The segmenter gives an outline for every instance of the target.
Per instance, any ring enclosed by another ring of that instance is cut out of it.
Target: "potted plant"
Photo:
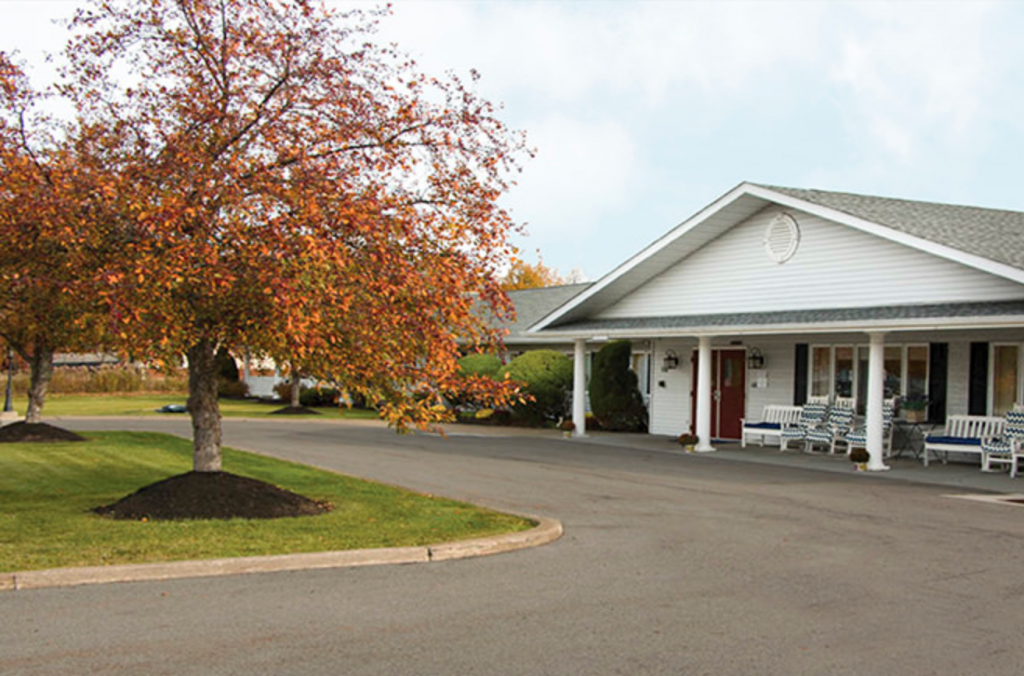
[[[927,398],[921,395],[911,395],[902,399],[900,403],[900,411],[904,419],[912,423],[920,423],[925,421],[927,417],[927,408],[929,403]]]
[[[855,469],[859,471],[866,471],[870,456],[866,448],[862,447],[855,447],[850,450],[849,457],[850,461],[854,463]]]
[[[684,433],[677,438],[677,442],[684,447],[687,452],[693,452],[695,447],[699,440],[697,436],[689,433]]]
[[[570,437],[575,429],[575,424],[572,420],[568,419],[563,419],[558,426],[560,430],[562,430],[564,436]]]

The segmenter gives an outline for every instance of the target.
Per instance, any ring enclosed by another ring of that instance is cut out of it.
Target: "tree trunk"
[[[290,380],[290,391],[291,399],[290,406],[293,408],[297,408],[301,406],[300,400],[301,388],[301,375],[293,368]]]
[[[37,343],[33,353],[28,359],[30,367],[30,385],[28,393],[28,406],[25,419],[25,423],[40,423],[44,404],[53,372],[53,350]]]
[[[212,341],[204,339],[188,350],[189,388],[188,409],[191,417],[193,432],[193,469],[198,472],[218,472],[222,470],[221,447],[221,421],[218,398],[218,371],[216,361],[216,350]]]

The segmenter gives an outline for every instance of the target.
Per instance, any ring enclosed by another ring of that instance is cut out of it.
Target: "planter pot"
[[[903,413],[904,418],[907,422],[914,423],[920,423],[926,420],[926,410],[904,410]]]
[[[868,471],[867,468],[867,463],[865,462],[863,463],[854,463],[854,470],[860,472],[864,472]]]

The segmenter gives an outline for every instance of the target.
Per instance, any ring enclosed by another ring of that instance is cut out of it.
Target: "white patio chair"
[[[892,446],[893,431],[894,427],[893,422],[895,406],[895,399],[886,399],[883,405],[883,454],[887,457],[891,454]],[[867,429],[866,425],[861,425],[846,435],[847,451],[848,456],[851,449],[856,447],[866,448],[867,436]]]
[[[786,427],[781,431],[780,446],[781,451],[788,450],[788,442],[801,440],[805,442],[805,450],[807,446],[807,432],[811,429],[822,424],[827,416],[828,406],[822,403],[807,403],[802,408],[800,417],[796,424]]]
[[[827,446],[830,454],[835,454],[838,443],[846,443],[846,437],[852,430],[855,413],[853,409],[836,405],[831,408],[824,423],[807,430],[805,437],[807,450],[812,450],[816,444]]]
[[[1018,460],[1024,459],[1024,450],[1022,450],[1022,441],[1024,441],[1024,411],[1013,410],[1006,413],[1006,424],[1003,434],[999,437],[988,439],[983,439],[981,443],[982,460],[981,469],[986,472],[993,471],[991,467],[993,463],[1010,465],[1010,477],[1015,478],[1017,474]]]

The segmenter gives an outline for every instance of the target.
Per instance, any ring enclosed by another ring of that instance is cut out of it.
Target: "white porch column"
[[[695,432],[698,438],[698,442],[695,448],[696,452],[708,452],[716,450],[711,443],[712,401],[712,391],[711,368],[712,364],[711,337],[707,336],[699,336],[697,377],[695,390],[697,399],[696,408]]]
[[[574,370],[573,385],[573,401],[572,420],[574,424],[573,437],[586,437],[586,340],[578,337],[574,342],[574,355],[573,366]]]
[[[871,471],[878,471],[890,469],[884,462],[883,421],[884,387],[884,361],[885,337],[883,333],[869,333],[869,354],[866,417],[867,447],[869,458],[867,469]]]

